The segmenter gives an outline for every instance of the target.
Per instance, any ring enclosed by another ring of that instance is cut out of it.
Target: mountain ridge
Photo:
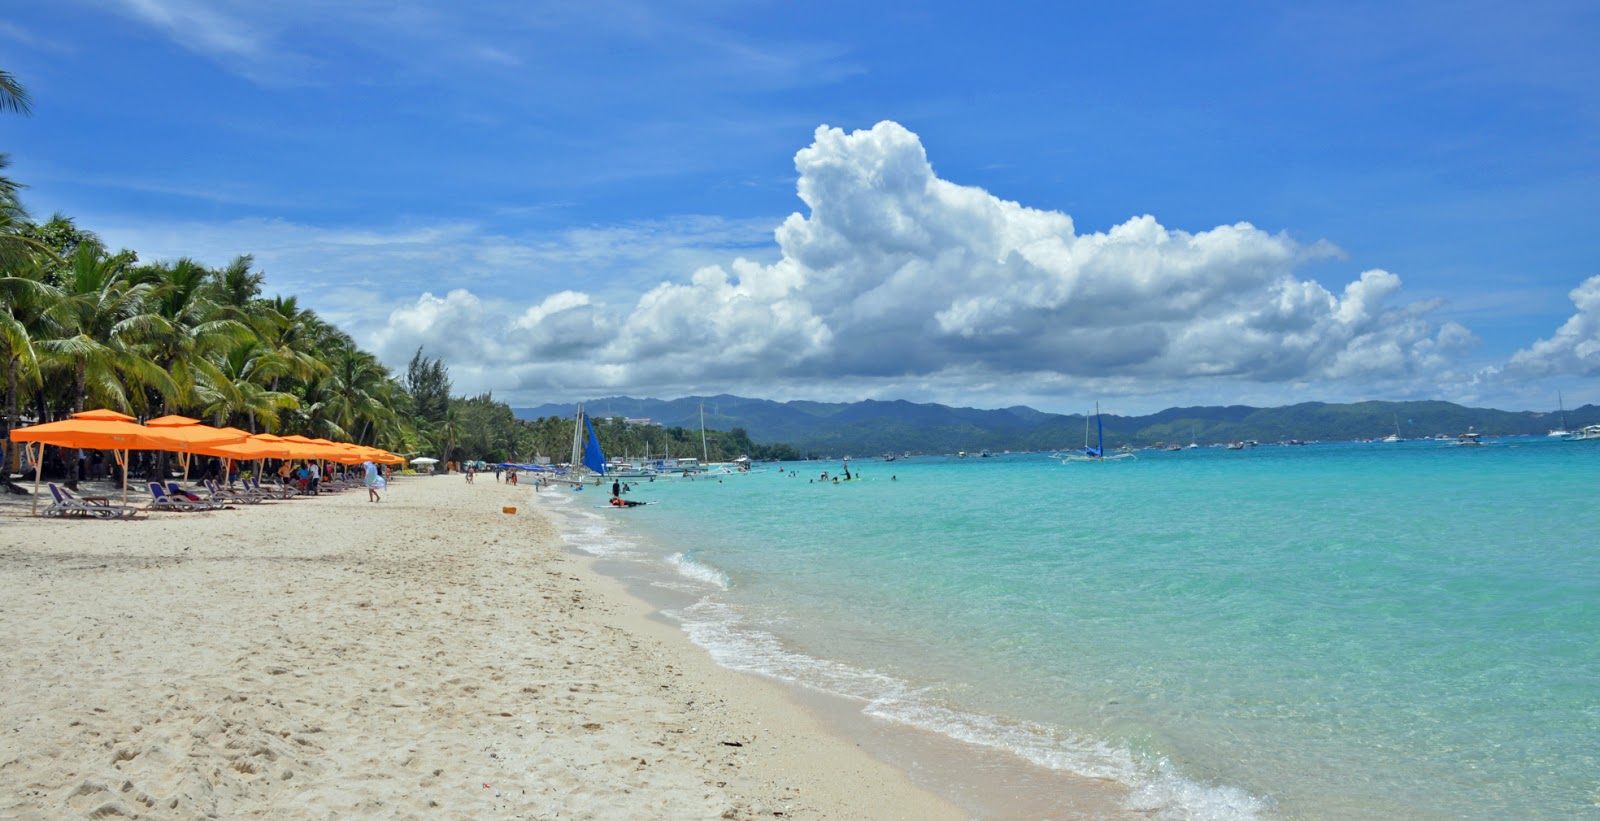
[[[1067,450],[1082,447],[1087,415],[1049,413],[1021,405],[1000,409],[983,409],[894,400],[864,400],[850,404],[796,400],[782,402],[723,394],[664,400],[615,396],[583,402],[592,417],[648,418],[667,427],[699,428],[701,403],[707,430],[744,429],[755,443],[791,445],[802,452],[823,455],[890,452],[949,453],[964,450]],[[1240,405],[1175,407],[1140,416],[1102,415],[1107,447],[1245,441],[1344,441],[1381,438],[1395,432],[1397,420],[1404,439],[1455,434],[1472,429],[1487,435],[1542,435],[1562,422],[1557,412],[1509,411],[1468,407],[1438,400],[1390,401],[1372,400],[1354,403],[1308,402],[1270,408]],[[577,403],[554,403],[511,409],[519,419],[574,415]],[[1567,430],[1600,423],[1600,406],[1588,405],[1565,410]]]

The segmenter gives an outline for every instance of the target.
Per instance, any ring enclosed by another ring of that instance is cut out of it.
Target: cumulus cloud
[[[800,197],[810,212],[791,214],[775,231],[780,258],[768,264],[741,259],[699,268],[685,279],[664,281],[637,297],[607,305],[573,290],[551,296],[503,324],[509,334],[481,351],[526,389],[585,381],[590,389],[648,390],[655,386],[842,379],[903,385],[977,376],[1021,391],[1062,391],[1091,380],[1124,379],[1168,384],[1197,378],[1256,383],[1344,380],[1396,380],[1434,372],[1467,352],[1477,340],[1461,325],[1429,319],[1436,305],[1401,302],[1399,276],[1371,269],[1335,291],[1295,274],[1306,262],[1338,253],[1326,243],[1307,244],[1242,223],[1191,233],[1162,226],[1152,215],[1138,216],[1105,230],[1081,233],[1067,214],[1031,208],[937,177],[918,137],[893,121],[851,133],[823,126],[795,159]],[[427,297],[395,314],[386,330],[448,349],[450,334],[470,333],[469,326]]]
[[[1593,376],[1600,372],[1600,275],[1586,280],[1568,294],[1577,310],[1550,338],[1539,340],[1529,347],[1514,353],[1500,373],[1513,378],[1530,378],[1555,375]]]

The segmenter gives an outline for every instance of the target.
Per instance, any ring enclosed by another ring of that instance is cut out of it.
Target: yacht
[[[1566,429],[1566,422],[1564,412],[1564,399],[1558,391],[1558,406],[1560,410],[1561,418],[1561,425],[1557,428],[1549,431],[1547,436],[1555,438],[1572,439],[1576,438],[1576,435]]]
[[[1576,433],[1568,437],[1566,441],[1600,440],[1600,425],[1591,425],[1586,426]]]

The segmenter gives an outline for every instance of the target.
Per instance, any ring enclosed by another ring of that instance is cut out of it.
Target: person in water
[[[619,496],[615,496],[610,500],[610,504],[614,507],[632,507],[647,504],[644,502],[632,501],[628,500],[624,500]]]

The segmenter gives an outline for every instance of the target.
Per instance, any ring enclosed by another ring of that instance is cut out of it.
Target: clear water
[[[1039,765],[1119,780],[1131,788],[1130,808],[1171,818],[1600,817],[1600,506],[1600,445],[1526,439],[1470,450],[1426,442],[1141,453],[1137,461],[1062,464],[1041,455],[852,461],[865,480],[836,485],[809,481],[840,463],[798,463],[739,478],[642,484],[632,496],[661,504],[631,511],[592,510],[604,493],[565,494],[575,543],[596,553],[614,549],[661,567],[697,602],[674,614],[720,661],[863,699],[869,713],[1019,754]]]

